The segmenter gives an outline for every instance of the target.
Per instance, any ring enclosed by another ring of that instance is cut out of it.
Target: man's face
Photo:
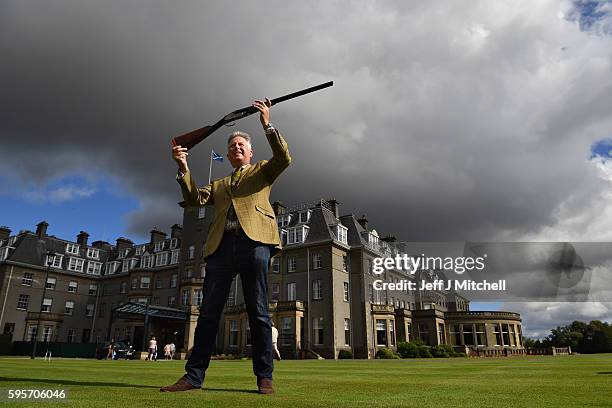
[[[240,136],[237,136],[232,139],[228,145],[228,151],[227,155],[228,159],[232,165],[232,167],[236,168],[248,163],[250,163],[253,154],[250,143],[247,142],[247,140]]]

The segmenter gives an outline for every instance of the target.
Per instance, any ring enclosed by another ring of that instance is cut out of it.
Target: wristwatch
[[[275,132],[275,129],[272,123],[270,121],[265,128],[265,132],[266,134],[270,134]]]

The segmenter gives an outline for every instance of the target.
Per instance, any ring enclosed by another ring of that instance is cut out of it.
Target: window
[[[48,277],[46,283],[46,289],[50,290],[54,290],[56,286],[56,278],[52,277]]]
[[[343,255],[342,258],[342,266],[344,272],[348,271],[348,259],[347,255]]]
[[[322,255],[320,254],[313,254],[313,269],[321,269],[322,267]]]
[[[177,285],[177,274],[172,274],[171,277],[170,282],[170,286],[171,288],[175,288]]]
[[[184,272],[185,278],[192,278],[193,276],[193,271],[191,266],[187,266],[186,268],[185,266],[185,270]]]
[[[307,226],[303,225],[298,227],[288,229],[288,239],[287,244],[303,243],[308,235],[309,227]]]
[[[67,339],[67,343],[72,343],[74,342],[77,335],[77,329],[68,329]]]
[[[97,295],[97,284],[90,284],[89,287],[88,295],[93,296]]]
[[[201,265],[200,270],[200,276],[203,280],[205,278],[206,274],[206,267],[203,263],[203,265]]]
[[[170,249],[174,249],[177,248],[178,243],[178,239],[176,238],[172,238],[170,241]]]
[[[278,283],[272,283],[272,300],[277,301],[281,300],[280,299],[280,284]]]
[[[377,319],[376,322],[376,341],[377,345],[387,345],[387,321],[384,319]]]
[[[282,325],[281,329],[282,337],[281,335],[282,341],[282,345],[292,345],[294,332],[293,331],[293,321],[294,319],[290,317],[283,317],[282,320]]]
[[[36,337],[37,339],[37,326],[35,325],[31,325],[33,326],[29,326],[28,329],[27,341],[33,341]]]
[[[294,272],[296,271],[297,263],[296,258],[293,256],[291,256],[287,258],[287,272],[290,273]]]
[[[343,282],[343,300],[346,302],[350,301],[349,300],[349,286],[348,282]]]
[[[86,314],[84,314],[88,317],[92,317],[94,312],[94,304],[87,304],[86,309]]]
[[[75,293],[77,292],[78,284],[76,281],[70,281],[68,287],[68,293]]]
[[[150,282],[151,278],[148,276],[142,276],[140,280],[140,288],[143,289],[148,289],[150,286]]]
[[[198,208],[198,219],[202,219],[205,218],[205,212],[206,208],[203,206]]]
[[[71,271],[79,272],[83,272],[84,260],[79,258],[70,257],[68,266],[68,270]]]
[[[346,318],[344,320],[344,336],[345,344],[346,346],[350,346],[350,319]]]
[[[100,275],[102,267],[102,263],[101,262],[89,261],[88,264],[87,273],[90,274],[96,275]]]
[[[322,280],[318,279],[312,281],[312,296],[313,300],[321,300],[322,298]]]
[[[120,294],[125,294],[127,291],[127,282],[124,281],[120,283]]]
[[[136,255],[138,256],[143,255],[146,250],[146,245],[141,245],[137,247],[136,248],[135,256]]]
[[[342,225],[338,224],[336,230],[337,240],[341,242],[342,243],[347,244],[347,233],[348,229]]]
[[[22,280],[22,285],[27,286],[32,286],[33,274],[31,273],[24,273]]]
[[[0,249],[0,261],[3,261],[7,259],[8,257],[10,247],[5,247]]]
[[[445,327],[443,323],[438,323],[438,343],[441,344],[446,344]]]
[[[161,252],[156,255],[156,266],[163,266],[167,265],[168,261],[168,252]]]
[[[412,334],[411,329],[412,331],[412,327],[411,323],[407,323],[406,326],[406,341],[409,342],[411,341]]]
[[[173,250],[171,254],[171,264],[175,264],[179,262],[179,258],[180,250]]]
[[[296,299],[296,283],[294,282],[287,284],[287,300],[290,301],[295,301]]]
[[[70,243],[69,242],[66,246],[66,248],[65,252],[69,254],[78,255],[79,253],[79,245]]]
[[[189,250],[188,259],[194,259],[195,257],[195,247],[196,246],[193,245],[189,246]]]
[[[229,332],[230,330],[229,337],[229,346],[232,347],[237,347],[238,345],[238,321],[236,320],[230,320],[230,325]]]
[[[28,309],[29,299],[29,295],[25,294],[20,294],[18,298],[17,307],[18,310],[26,310]]]
[[[311,215],[311,210],[306,210],[308,211],[301,211],[299,214],[299,223],[308,223]]]
[[[154,252],[158,252],[163,250],[164,248],[164,241],[158,241],[157,243],[156,241],[154,248]]]
[[[182,304],[183,306],[187,306],[189,302],[189,289],[183,289],[182,296]]]
[[[42,307],[41,311],[43,312],[47,312],[47,313],[51,311],[52,303],[52,299],[50,298],[44,298],[43,300]]]
[[[138,278],[132,278],[131,285],[131,289],[136,289],[138,286]]]
[[[7,322],[4,327],[3,334],[6,335],[12,336],[14,332],[15,327],[15,323]]]
[[[119,262],[114,261],[112,262],[108,262],[107,265],[107,274],[114,274],[117,270],[119,266]]]
[[[504,343],[502,344],[505,346],[510,345],[509,335],[508,324],[503,324],[501,325],[502,329],[502,335]]]
[[[450,333],[451,337],[454,341],[454,345],[462,345],[464,344],[462,340],[461,332],[459,324],[455,324],[451,326],[451,331]]]
[[[280,258],[278,257],[274,257],[272,261],[272,272],[275,273],[280,273]]]
[[[45,342],[50,342],[52,338],[52,327],[50,326],[44,326],[43,331],[43,336],[42,340]]]
[[[493,326],[494,333],[495,339],[496,341],[495,346],[501,346],[502,344],[502,337],[501,333],[500,324],[494,323]]]
[[[66,301],[65,304],[65,309],[64,314],[68,315],[72,315],[73,314],[74,306],[74,301]]]
[[[483,324],[477,324],[475,325],[476,333],[476,337],[477,345],[480,346],[486,346],[487,344],[486,338],[485,325]]]
[[[174,307],[176,304],[176,298],[173,296],[169,296],[168,299],[168,306],[170,307]]]
[[[122,268],[122,272],[128,272],[129,270],[130,265],[130,261],[128,259],[124,259],[123,261]]]
[[[63,255],[54,254],[56,255],[49,257],[48,258],[46,264],[49,265],[54,268],[61,269],[62,267]]]
[[[193,297],[194,299],[193,303],[198,306],[200,306],[202,301],[202,289],[196,289],[195,288]]]
[[[153,255],[144,255],[142,258],[142,268],[151,268],[152,266],[153,259]]]
[[[287,230],[283,228],[283,229],[280,230],[280,240],[282,245],[285,245],[287,242]]]
[[[99,250],[94,248],[87,248],[87,257],[90,258],[95,259],[99,259]]]
[[[279,227],[283,227],[288,226],[291,220],[291,215],[287,214],[288,215],[283,215],[278,217],[277,222]]]
[[[324,342],[324,334],[323,321],[323,317],[314,318],[313,319],[313,324],[314,344],[317,345],[322,345]]]
[[[161,278],[159,277],[155,279],[155,288],[157,289],[161,289],[163,286],[163,282]]]

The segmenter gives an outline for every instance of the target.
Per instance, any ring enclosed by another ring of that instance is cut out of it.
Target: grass
[[[446,407],[612,407],[612,354],[599,355],[518,357],[497,359],[476,358],[397,360],[282,361],[275,364],[274,379],[276,394],[267,396],[257,394],[250,361],[211,361],[204,389],[182,393],[159,393],[158,387],[172,383],[182,375],[184,361],[110,361],[57,359],[50,362],[12,357],[0,357],[0,388],[42,389],[63,388],[68,390],[68,402],[58,406],[99,407],[232,407],[327,407]],[[29,406],[42,407],[49,404],[30,401]]]

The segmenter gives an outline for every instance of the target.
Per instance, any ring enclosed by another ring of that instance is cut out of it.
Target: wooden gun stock
[[[222,126],[251,115],[259,111],[255,107],[250,106],[232,112],[225,116],[215,124],[210,126],[206,126],[175,137],[172,140],[173,147],[179,145],[188,149],[192,148]],[[325,83],[309,88],[282,96],[271,100],[272,106],[278,103],[320,90],[328,87],[333,86],[333,80]]]

